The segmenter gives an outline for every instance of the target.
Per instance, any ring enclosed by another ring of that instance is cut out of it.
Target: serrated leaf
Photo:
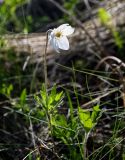
[[[55,99],[56,91],[56,86],[53,86],[51,92],[50,97],[54,100]]]
[[[92,128],[94,124],[93,124],[90,114],[90,112],[86,110],[82,109],[79,107],[78,111],[79,115],[79,118],[81,123],[84,127],[87,132]]]
[[[96,123],[96,121],[101,110],[100,111],[100,107],[101,106],[97,105],[93,107],[93,109],[92,113],[91,118],[94,123]]]
[[[66,119],[64,115],[60,115],[58,114],[54,117],[52,117],[51,121],[53,125],[58,126],[67,127],[67,123]]]
[[[63,91],[61,92],[57,94],[56,93],[55,101],[57,101],[61,100],[61,99],[63,95]]]
[[[97,111],[97,112],[101,111],[100,107],[101,106],[97,105],[93,107],[93,111]]]

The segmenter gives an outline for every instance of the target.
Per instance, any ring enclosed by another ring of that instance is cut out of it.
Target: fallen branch
[[[78,27],[75,32],[73,36],[70,39],[71,48],[69,52],[73,53],[77,53],[82,52],[85,50],[88,51],[91,49],[97,49],[96,42],[99,46],[101,46],[105,48],[111,44],[114,44],[114,41],[109,30],[104,27],[97,16],[93,16],[93,20],[96,25],[96,29],[95,26],[91,20],[86,21],[83,25],[84,25],[84,28],[80,27],[82,25],[77,23]],[[18,34],[6,35],[2,37],[5,41],[6,46],[1,49],[4,51],[11,49],[18,53],[26,52],[33,56],[33,61],[39,61],[43,60],[43,57],[46,40],[46,36],[45,33],[33,33],[31,34]],[[106,3],[104,8],[112,15],[112,24],[116,26],[119,29],[123,31],[125,30],[125,20],[124,22],[125,16],[125,1],[119,0],[112,0]],[[51,58],[55,55],[53,49],[49,46],[48,45],[47,54],[48,54],[47,58]],[[86,36],[86,30],[88,34]],[[91,40],[93,39],[96,43]],[[91,35],[91,38],[88,36]]]

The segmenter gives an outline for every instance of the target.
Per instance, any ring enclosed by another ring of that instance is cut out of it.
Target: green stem
[[[44,59],[44,73],[45,83],[46,95],[47,93],[47,87],[48,83],[47,74],[47,53],[48,39],[48,31],[46,34],[46,42],[45,46]]]
[[[48,39],[48,32],[51,30],[48,30],[46,34],[46,41],[44,55],[44,71],[45,85],[46,99],[46,115],[48,120],[49,126],[49,127],[51,134],[52,141],[54,146],[53,151],[56,155],[59,160],[60,158],[56,152],[55,151],[55,144],[52,134],[53,136],[53,127],[51,123],[51,116],[48,109],[48,92],[47,91],[48,85],[47,70],[47,53]]]
[[[89,132],[85,132],[84,143],[83,144],[84,146],[83,147],[84,159],[85,160],[87,160],[87,141],[89,136]]]

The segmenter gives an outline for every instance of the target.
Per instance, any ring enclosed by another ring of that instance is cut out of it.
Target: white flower
[[[60,48],[61,49],[64,50],[68,50],[69,48],[69,42],[67,38],[67,36],[71,35],[74,31],[74,27],[73,29],[69,24],[63,24],[59,26],[59,27],[52,30],[51,31],[49,35],[49,42],[55,50],[59,53]]]

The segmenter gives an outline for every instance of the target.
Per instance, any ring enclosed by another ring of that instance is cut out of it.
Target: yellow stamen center
[[[61,32],[58,32],[54,35],[58,38],[60,38],[62,34]]]

